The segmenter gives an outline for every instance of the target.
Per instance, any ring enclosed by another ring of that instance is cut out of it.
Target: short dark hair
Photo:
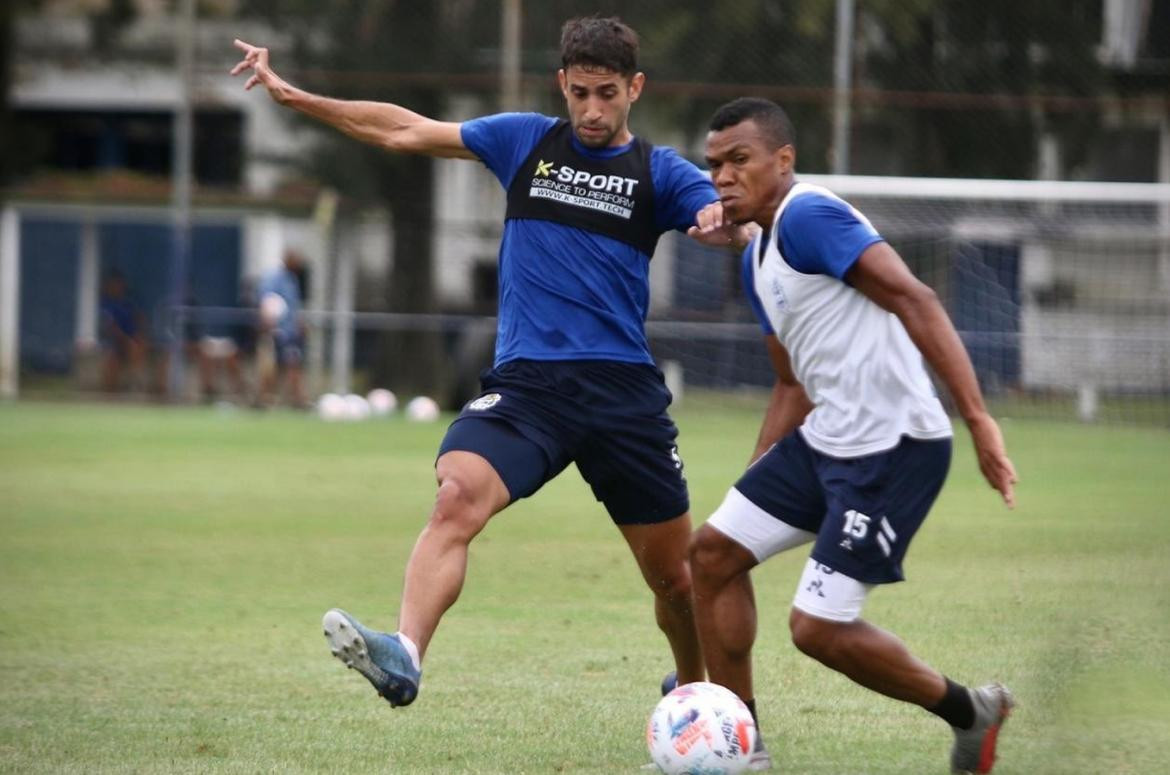
[[[767,99],[751,97],[742,97],[725,104],[717,109],[708,126],[711,131],[719,131],[752,119],[762,131],[766,138],[772,142],[776,148],[786,145],[795,145],[795,132],[792,124],[784,110],[777,104]]]
[[[562,26],[561,53],[562,67],[566,69],[573,65],[608,69],[628,78],[636,74],[639,43],[637,33],[617,17],[606,17],[591,16],[571,19]]]

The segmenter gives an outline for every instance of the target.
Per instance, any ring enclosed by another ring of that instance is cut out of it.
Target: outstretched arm
[[[799,427],[813,406],[803,387],[797,380],[792,370],[789,355],[774,335],[765,335],[765,341],[776,376],[775,382],[753,454],[750,462],[754,462],[775,443]]]
[[[246,91],[259,84],[264,86],[274,101],[319,120],[358,140],[390,151],[444,157],[474,159],[478,158],[463,144],[458,123],[436,121],[394,104],[365,101],[340,100],[315,95],[291,85],[278,76],[270,67],[268,50],[237,39],[233,44],[244,53],[244,58],[230,71],[233,76],[251,69],[252,73],[245,84]]]
[[[888,243],[880,242],[868,247],[845,276],[848,282],[880,306],[897,316],[924,357],[948,388],[960,414],[970,430],[982,474],[992,487],[999,491],[1008,507],[1014,506],[1014,485],[1017,480],[1015,469],[1007,455],[1000,429],[985,407],[972,364],[958,334],[934,291],[917,279]]]

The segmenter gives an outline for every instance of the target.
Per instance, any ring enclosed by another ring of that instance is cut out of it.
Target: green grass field
[[[392,629],[404,563],[433,498],[432,457],[444,427],[400,422],[330,425],[296,414],[25,403],[0,406],[0,772],[167,772],[634,773],[647,760],[642,733],[669,658],[629,552],[574,470],[495,519],[473,546],[468,585],[431,644],[420,700],[406,710],[391,710],[360,677],[330,658],[318,624],[325,609],[339,604],[374,625]],[[965,437],[959,438],[951,480],[906,561],[909,581],[872,595],[866,617],[902,635],[919,654],[961,682],[1006,681],[1021,703],[1002,736],[1000,773],[1164,773],[1170,758],[1170,433],[1016,421],[1004,426],[1020,474],[1019,508],[1008,513],[979,479]],[[803,555],[769,561],[755,576],[762,626],[755,654],[761,724],[781,773],[943,773],[950,735],[942,723],[922,711],[871,695],[798,654],[787,639],[786,616]],[[739,472],[755,437],[758,418],[753,410],[704,408],[677,413],[697,520],[709,513]]]

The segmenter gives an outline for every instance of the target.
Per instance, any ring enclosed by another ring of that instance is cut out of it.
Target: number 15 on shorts
[[[858,539],[864,539],[868,533],[869,525],[871,518],[867,515],[851,509],[844,512],[844,525],[841,532]]]
[[[851,509],[844,512],[844,524],[841,531],[847,536],[846,541],[851,544],[852,539],[863,540],[867,537],[872,517]],[[879,529],[876,535],[876,541],[886,557],[891,556],[892,545],[897,539],[896,533],[884,515],[877,523]]]

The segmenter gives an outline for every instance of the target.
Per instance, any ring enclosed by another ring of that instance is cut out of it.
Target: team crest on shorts
[[[479,397],[468,404],[468,409],[474,411],[484,411],[496,405],[502,398],[501,394],[497,393],[491,393]]]

